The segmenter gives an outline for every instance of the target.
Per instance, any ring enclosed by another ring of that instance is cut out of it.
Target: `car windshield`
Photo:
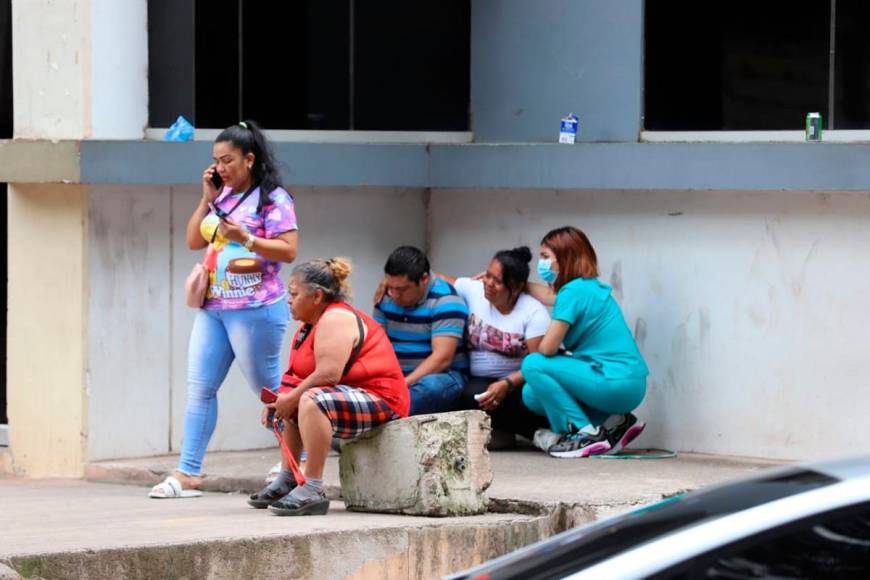
[[[829,485],[838,481],[830,476],[802,468],[792,468],[769,476],[673,497],[663,501],[593,525],[571,530],[453,578],[487,578],[491,580],[514,578],[533,579],[556,578],[582,570],[618,553],[635,547],[654,538],[709,519],[720,517],[757,506],[761,504]]]

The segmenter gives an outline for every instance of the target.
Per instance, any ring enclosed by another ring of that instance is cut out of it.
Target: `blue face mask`
[[[537,265],[537,271],[540,278],[549,284],[553,284],[559,275],[551,270],[552,259],[539,259]]]

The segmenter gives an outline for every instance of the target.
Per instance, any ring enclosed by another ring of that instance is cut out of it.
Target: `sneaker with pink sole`
[[[606,453],[610,450],[611,445],[607,437],[607,432],[603,427],[599,427],[595,433],[590,433],[583,431],[573,431],[562,436],[559,441],[548,449],[548,454],[553,457],[562,458],[584,458],[593,455],[598,455]]]
[[[631,413],[623,415],[623,420],[618,424],[606,430],[608,440],[611,446],[610,450],[605,453],[609,455],[617,453],[624,449],[644,431],[645,423],[639,420]]]

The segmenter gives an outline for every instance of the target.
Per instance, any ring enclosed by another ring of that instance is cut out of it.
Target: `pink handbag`
[[[187,278],[185,283],[186,303],[188,307],[195,308],[201,308],[205,301],[209,280],[209,272],[206,266],[201,263],[195,264]]]

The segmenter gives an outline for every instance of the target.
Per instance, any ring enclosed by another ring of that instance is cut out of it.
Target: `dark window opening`
[[[349,129],[349,2],[321,1],[320,2],[244,3],[243,32],[241,118],[253,118],[269,128],[314,129]]]
[[[355,129],[462,131],[467,130],[470,87],[470,5],[468,1],[451,0],[447,1],[402,2],[391,1],[361,2],[356,3],[355,64]]]
[[[645,7],[645,128],[649,130],[801,130],[808,112],[821,112],[828,128],[828,86],[830,23],[830,0],[809,0],[800,4],[738,0],[726,3],[693,2],[686,0],[647,0]]]
[[[181,113],[198,127],[221,128],[245,118],[257,119],[267,129],[467,131],[470,88],[470,0],[446,0],[359,2],[352,0],[290,0],[279,3],[244,2],[240,0],[150,0],[149,5],[150,126],[167,127]]]
[[[0,0],[0,138],[7,139],[13,136],[12,60],[11,0]],[[7,193],[6,184],[0,184],[0,235],[3,242],[0,259],[0,424],[8,424],[7,407],[6,348],[7,292],[7,253],[8,243],[6,238],[7,226]]]
[[[196,1],[193,24],[195,81],[193,89],[195,108],[191,122],[198,126],[218,128],[228,126],[241,120],[239,105],[239,44],[238,40],[239,20],[238,0],[211,0],[207,2]]]
[[[169,127],[181,114],[190,122],[194,122],[194,72],[194,0],[149,0],[147,4],[148,13],[149,105],[149,124],[154,127]],[[215,0],[215,5],[219,5],[219,0]]]
[[[12,83],[12,35],[11,12],[11,0],[0,0],[0,139],[7,139],[13,137],[13,106]]]
[[[870,5],[864,0],[836,0],[835,70],[834,127],[838,129],[863,129],[870,128],[870,37],[867,33],[867,23],[870,19]]]
[[[0,184],[0,237],[4,241],[3,248],[0,252],[0,424],[8,424],[7,403],[7,374],[6,370],[7,330],[7,285],[8,259],[7,250],[8,246],[7,233],[7,184]]]

